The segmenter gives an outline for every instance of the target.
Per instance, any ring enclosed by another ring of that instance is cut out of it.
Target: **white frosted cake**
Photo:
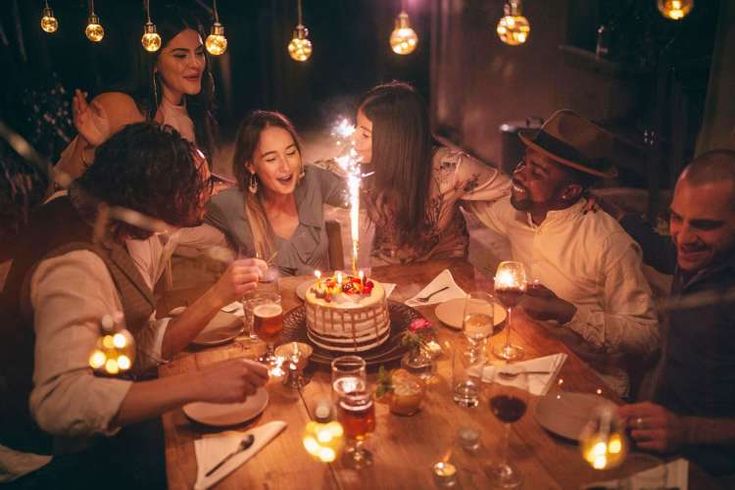
[[[390,322],[384,288],[376,281],[345,275],[339,281],[337,277],[322,278],[309,288],[305,295],[305,303],[307,335],[314,344],[328,350],[350,352],[359,352],[377,347],[388,339],[390,332]]]

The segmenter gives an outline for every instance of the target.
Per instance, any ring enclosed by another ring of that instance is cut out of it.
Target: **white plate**
[[[308,279],[302,283],[297,286],[296,290],[296,294],[302,301],[305,300],[305,295],[309,287],[316,282],[316,279]]]
[[[242,319],[230,313],[219,311],[207,325],[191,343],[199,346],[214,346],[226,343],[232,340],[242,333],[244,326]]]
[[[439,320],[450,328],[461,329],[464,312],[465,298],[458,298],[447,301],[438,305],[435,310],[435,314]],[[498,325],[506,319],[507,315],[507,311],[498,304],[494,304],[493,321],[494,326]]]
[[[538,400],[534,414],[538,423],[548,431],[568,439],[577,440],[583,429],[592,416],[596,408],[607,405],[614,407],[614,403],[600,396],[592,394],[557,391],[553,391]]]
[[[185,405],[182,409],[186,416],[190,419],[205,425],[222,427],[236,425],[252,419],[260,414],[264,410],[268,403],[269,399],[268,392],[265,388],[260,387],[253,396],[248,397],[243,403],[220,404],[201,402],[196,402]]]

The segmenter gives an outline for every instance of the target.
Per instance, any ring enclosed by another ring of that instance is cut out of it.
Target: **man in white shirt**
[[[128,209],[174,226],[191,226],[201,222],[208,192],[191,152],[191,147],[176,131],[150,123],[138,123],[122,129],[97,149],[96,164],[73,184],[68,195],[53,200],[41,207],[30,221],[14,260],[2,297],[2,343],[0,383],[0,481],[14,477],[12,463],[23,472],[45,463],[37,458],[22,459],[24,454],[56,454],[59,449],[88,445],[97,436],[114,436],[121,428],[157,417],[162,413],[192,401],[227,402],[242,401],[268,380],[264,366],[242,359],[230,360],[193,373],[148,381],[96,376],[89,366],[89,358],[100,335],[101,318],[123,311],[126,325],[136,341],[136,357],[132,371],[141,372],[176,354],[190,343],[220,308],[253,289],[266,269],[264,262],[254,259],[234,261],[216,284],[175,319],[156,319],[152,292],[124,246],[129,238],[146,239],[152,233],[122,217],[100,220],[108,206]],[[94,467],[69,469],[69,458],[63,458],[64,469],[53,463],[38,473],[61,472],[40,481],[84,487]],[[106,455],[99,453],[101,468]],[[129,448],[131,458],[137,448]]]
[[[629,381],[626,371],[626,356],[640,358],[651,355],[659,349],[660,337],[650,289],[641,271],[641,254],[639,248],[614,219],[601,213],[585,213],[585,191],[596,177],[614,177],[615,171],[611,161],[612,135],[571,111],[563,110],[555,113],[535,135],[520,135],[526,146],[526,155],[513,172],[511,197],[494,202],[474,202],[469,207],[486,226],[508,238],[514,259],[525,263],[532,283],[521,304],[531,318],[549,322],[550,329],[591,365],[620,396],[628,393]]]

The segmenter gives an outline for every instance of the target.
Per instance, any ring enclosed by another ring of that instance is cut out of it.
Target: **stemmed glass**
[[[254,331],[258,338],[266,343],[266,352],[257,360],[269,366],[269,373],[274,376],[282,376],[284,373],[281,365],[281,361],[275,354],[275,343],[283,329],[283,310],[281,304],[281,296],[276,293],[264,293],[249,301],[252,306],[253,326]]]
[[[345,451],[345,458],[348,465],[354,468],[358,469],[372,464],[372,453],[363,446],[365,440],[375,429],[375,411],[372,393],[366,390],[348,392],[340,396],[338,404],[338,420],[342,424],[345,434],[349,441],[348,447]]]
[[[494,283],[495,296],[500,300],[507,309],[508,315],[507,315],[506,338],[505,344],[501,346],[496,346],[493,350],[494,355],[502,359],[509,361],[520,359],[523,355],[523,351],[521,347],[510,344],[512,309],[518,303],[525,292],[527,287],[527,277],[523,263],[512,261],[505,261],[500,263],[496,272]]]
[[[468,294],[465,303],[462,327],[464,335],[468,339],[470,347],[465,354],[468,358],[473,365],[479,361],[484,361],[484,353],[483,351],[485,339],[489,337],[493,331],[493,300],[491,295],[485,292],[478,291],[474,291]]]
[[[508,455],[508,447],[512,424],[521,418],[526,411],[528,396],[528,374],[524,371],[520,370],[511,377],[506,377],[496,374],[489,388],[489,403],[491,411],[496,418],[505,424],[504,437],[500,462],[491,463],[488,469],[488,474],[492,481],[494,488],[515,488],[520,486],[522,482],[522,476],[518,469],[510,462]]]

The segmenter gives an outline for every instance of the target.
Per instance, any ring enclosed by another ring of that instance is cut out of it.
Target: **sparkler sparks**
[[[350,123],[346,118],[340,118],[333,127],[331,134],[337,141],[337,146],[342,147],[347,146],[344,152],[335,159],[339,166],[344,170],[347,175],[348,192],[349,196],[351,243],[352,241],[352,271],[353,275],[357,275],[357,267],[359,244],[359,221],[360,199],[360,188],[362,176],[359,157],[357,152],[351,142],[351,137],[355,130],[355,126]]]

